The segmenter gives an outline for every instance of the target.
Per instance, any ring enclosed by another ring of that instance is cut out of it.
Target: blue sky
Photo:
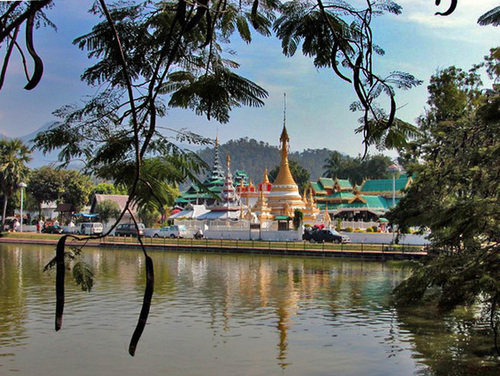
[[[217,131],[221,142],[242,137],[256,138],[278,146],[283,117],[283,93],[287,92],[287,126],[291,140],[292,152],[310,148],[331,148],[354,156],[363,152],[361,137],[354,134],[359,114],[349,112],[349,105],[355,98],[352,88],[334,75],[330,70],[315,70],[311,60],[299,54],[289,59],[282,55],[279,41],[273,38],[265,38],[255,35],[252,43],[247,45],[236,38],[230,47],[238,52],[237,61],[242,64],[239,73],[257,82],[269,92],[265,107],[235,109],[228,124],[209,122],[187,110],[172,109],[166,118],[160,119],[160,125],[175,128],[187,128],[208,137],[214,137]],[[435,6],[434,0],[402,0],[403,14],[398,16],[384,15],[374,22],[374,39],[387,53],[376,60],[375,67],[382,76],[396,70],[408,72],[423,80],[423,85],[410,91],[397,93],[398,117],[412,123],[424,110],[427,98],[426,86],[431,75],[439,69],[454,65],[467,69],[482,59],[489,49],[499,44],[500,28],[478,26],[476,22],[479,16],[499,4],[498,0],[459,0],[458,9],[448,18],[434,16],[435,12],[448,7],[448,1],[443,1],[440,8]],[[32,92],[23,90],[25,79],[18,60],[12,61],[4,87],[0,94],[0,133],[12,137],[20,137],[34,131],[44,124],[55,119],[51,112],[64,105],[81,101],[85,95],[93,95],[97,89],[88,87],[79,80],[80,75],[89,64],[86,54],[71,43],[73,39],[89,31],[96,19],[85,11],[91,6],[91,0],[56,0],[56,6],[46,14],[59,27],[57,32],[47,28],[37,33],[35,42],[44,61],[45,71],[41,84]]]

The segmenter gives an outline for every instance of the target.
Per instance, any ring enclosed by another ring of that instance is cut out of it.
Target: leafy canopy
[[[419,120],[419,125],[423,132],[417,147],[410,150],[421,163],[412,166],[415,181],[399,204],[387,217],[403,228],[417,226],[430,229],[430,237],[435,258],[426,261],[415,270],[412,276],[396,289],[396,298],[402,304],[413,303],[432,298],[439,308],[446,311],[458,306],[481,302],[483,309],[483,319],[489,323],[493,334],[496,352],[500,355],[500,348],[497,340],[500,323],[498,308],[500,296],[500,286],[498,275],[500,264],[500,193],[498,179],[500,175],[500,165],[491,161],[498,161],[500,148],[500,87],[495,83],[491,89],[483,89],[477,70],[485,66],[489,74],[497,73],[499,68],[498,48],[494,48],[483,63],[466,72],[454,67],[442,70],[432,78],[429,87],[429,110]],[[498,75],[493,77],[496,83],[499,79]]]

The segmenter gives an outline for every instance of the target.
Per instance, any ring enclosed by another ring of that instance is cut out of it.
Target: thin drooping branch
[[[451,15],[455,10],[458,4],[458,0],[451,0],[450,6],[449,7],[447,11],[443,12],[436,12],[435,15],[446,16]],[[436,7],[437,6],[439,6],[441,2],[441,0],[435,0]]]
[[[65,298],[65,289],[64,285],[65,279],[65,262],[64,258],[65,248],[65,242],[69,235],[63,235],[59,240],[57,244],[56,251],[56,305],[55,328],[56,331],[60,330],[62,326],[62,320],[64,308]]]
[[[10,57],[12,53],[19,30],[19,26],[14,30],[14,34],[11,38],[5,57],[4,56],[4,61],[2,65],[2,69],[0,73],[0,90],[2,89],[5,79],[6,73],[10,59]]]
[[[151,305],[152,298],[154,290],[154,273],[153,262],[146,250],[140,234],[138,234],[138,238],[145,257],[146,273],[146,286],[145,288],[143,302],[138,322],[131,339],[129,346],[129,355],[134,356],[139,341],[146,325]],[[129,213],[137,229],[139,227],[135,217],[129,209]]]
[[[13,2],[0,18],[0,46],[7,38],[10,41],[7,53],[2,64],[0,79],[0,90],[1,90],[9,61],[12,53],[12,48],[18,36],[18,32],[22,24],[26,22],[26,36],[25,34],[26,47],[33,60],[33,74],[28,78],[28,82],[25,86],[25,90],[32,90],[38,85],[43,75],[43,61],[37,53],[34,47],[33,35],[34,31],[35,21],[42,9],[52,3],[52,0],[41,0],[37,1],[30,1],[26,9],[22,13],[15,15],[18,7],[24,3],[20,1]]]

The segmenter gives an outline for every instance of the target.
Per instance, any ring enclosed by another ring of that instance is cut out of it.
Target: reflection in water
[[[434,318],[431,325],[439,325],[422,341],[422,322],[416,325],[413,317],[397,313],[389,304],[390,291],[405,276],[402,270],[383,263],[322,259],[310,259],[166,252],[152,252],[155,269],[155,289],[149,321],[134,358],[127,357],[126,350],[141,305],[145,270],[141,253],[137,251],[86,249],[86,260],[93,268],[96,280],[93,293],[83,293],[68,279],[66,288],[67,302],[62,332],[53,332],[54,299],[54,274],[42,273],[43,266],[54,254],[50,247],[2,245],[0,252],[0,374],[51,375],[82,375],[138,375],[146,368],[151,374],[188,375],[252,374],[321,375],[381,375],[438,374],[441,366],[434,356],[443,349],[436,346],[431,354],[422,343],[456,339],[444,323]]]

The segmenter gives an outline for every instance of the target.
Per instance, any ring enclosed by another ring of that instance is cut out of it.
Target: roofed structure
[[[380,195],[386,197],[392,197],[393,193],[393,179],[375,179],[371,180],[367,180],[362,183],[359,189],[363,195]],[[401,191],[409,187],[412,182],[412,178],[405,174],[394,180],[396,196],[401,196]]]

